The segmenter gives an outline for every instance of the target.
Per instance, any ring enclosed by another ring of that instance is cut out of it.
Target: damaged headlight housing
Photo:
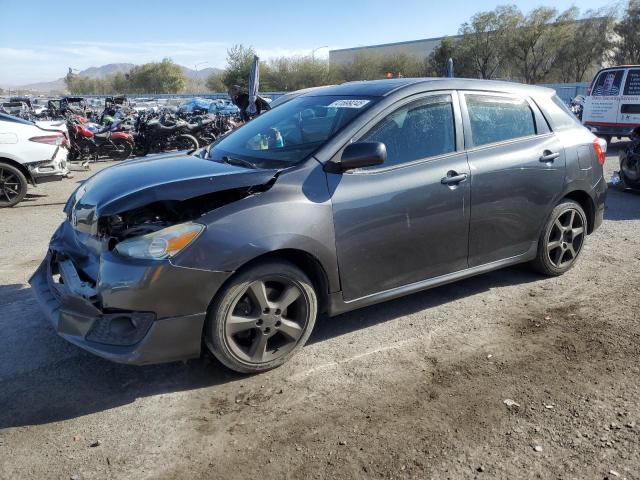
[[[133,258],[142,259],[163,259],[173,257],[185,248],[195,240],[205,228],[204,225],[192,222],[182,223],[161,230],[126,240],[116,245],[115,250],[119,254]]]

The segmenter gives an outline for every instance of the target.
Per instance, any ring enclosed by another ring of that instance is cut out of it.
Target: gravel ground
[[[40,478],[81,479],[124,478],[565,478],[569,479],[640,478],[640,326],[638,308],[640,277],[640,195],[610,189],[604,223],[588,240],[578,265],[566,275],[552,279],[539,277],[524,267],[510,268],[329,319],[320,319],[308,345],[289,364],[268,373],[249,377],[236,375],[209,358],[157,366],[137,367],[113,364],[90,355],[58,338],[39,312],[26,281],[43,256],[50,236],[63,217],[61,208],[74,186],[89,174],[78,172],[73,180],[38,187],[17,207],[0,213],[0,478]],[[607,179],[618,165],[615,143],[606,162]],[[518,403],[507,407],[505,399]]]

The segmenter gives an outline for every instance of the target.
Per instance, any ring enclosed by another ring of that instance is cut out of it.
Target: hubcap
[[[12,202],[15,198],[19,196],[21,187],[17,177],[13,173],[9,172],[5,172],[4,168],[0,168],[0,200],[6,199],[7,202]]]
[[[299,285],[288,278],[275,276],[254,281],[237,297],[225,321],[225,339],[232,353],[242,361],[257,364],[269,362],[289,353],[299,341],[306,329],[310,308],[308,299]]]
[[[583,218],[576,209],[571,208],[566,210],[557,217],[549,233],[547,241],[547,254],[549,259],[553,265],[559,268],[563,268],[574,262],[579,254],[583,244],[585,231],[585,227]]]

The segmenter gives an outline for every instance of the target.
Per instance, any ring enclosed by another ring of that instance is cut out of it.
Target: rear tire
[[[256,373],[270,370],[283,364],[304,346],[314,326],[318,307],[317,295],[310,280],[300,269],[287,261],[269,260],[235,274],[217,294],[207,315],[205,331],[205,342],[211,352],[219,361],[232,370],[243,373]]]
[[[194,136],[186,134],[182,134],[177,137],[174,143],[178,150],[189,150],[187,151],[195,150],[199,148],[198,140]]]
[[[125,160],[131,156],[133,152],[133,146],[130,141],[123,139],[115,139],[111,141],[114,144],[115,148],[110,155],[113,160]]]
[[[622,181],[623,187],[633,188],[636,189],[640,188],[640,160],[638,160],[637,155],[635,159],[630,157],[630,152],[621,153],[619,174]]]
[[[576,202],[565,198],[552,211],[539,238],[537,256],[532,265],[535,270],[544,275],[551,276],[558,276],[563,274],[573,267],[582,250],[587,233],[587,217],[582,207]]]
[[[17,168],[12,165],[0,162],[0,208],[5,208],[14,206],[24,199],[28,186],[27,180],[24,174]]]

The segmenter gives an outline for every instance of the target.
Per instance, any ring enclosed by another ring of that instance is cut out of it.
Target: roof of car
[[[512,82],[487,80],[456,78],[400,78],[396,79],[390,79],[350,82],[330,87],[323,88],[319,91],[313,91],[305,94],[305,96],[328,95],[349,95],[386,96],[396,91],[416,85],[422,85],[427,90],[454,89],[467,89],[502,92],[526,92],[530,94],[534,92],[551,94],[554,90],[546,88]]]

